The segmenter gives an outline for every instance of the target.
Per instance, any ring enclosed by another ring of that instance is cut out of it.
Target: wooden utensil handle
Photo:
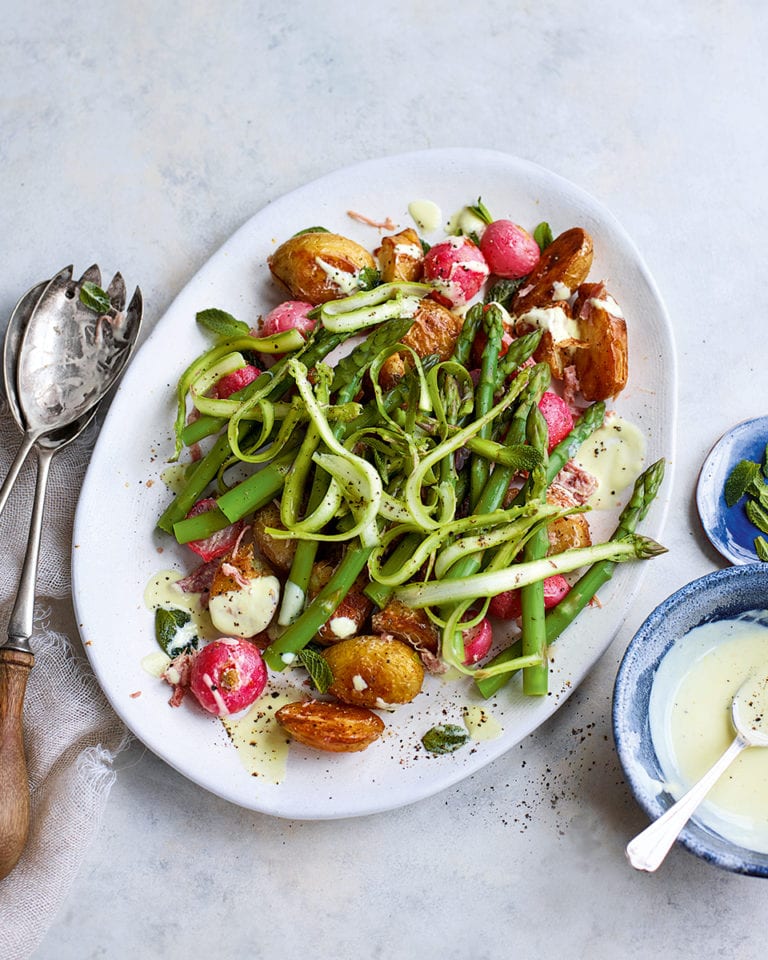
[[[34,662],[34,656],[30,653],[9,648],[0,648],[0,880],[8,875],[18,862],[27,840],[30,817],[30,795],[24,747],[22,719],[24,699],[28,677]]]

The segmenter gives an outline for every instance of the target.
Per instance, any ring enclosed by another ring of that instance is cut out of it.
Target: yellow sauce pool
[[[589,500],[589,505],[594,509],[611,509],[619,504],[621,494],[635,479],[642,470],[646,449],[646,439],[637,427],[615,414],[608,414],[604,423],[579,449],[573,460],[598,480],[597,490]]]
[[[655,749],[671,793],[677,798],[695,783],[729,746],[736,735],[730,720],[733,696],[754,671],[768,667],[768,611],[699,626],[682,638],[662,660],[655,679],[650,702],[650,726]],[[728,839],[756,851],[768,853],[768,748],[751,747],[741,753],[718,781],[694,817]]]

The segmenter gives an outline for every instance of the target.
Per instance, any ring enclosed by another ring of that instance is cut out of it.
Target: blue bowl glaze
[[[768,417],[758,417],[738,424],[720,438],[708,455],[701,469],[697,486],[696,500],[699,516],[704,530],[713,546],[728,560],[735,564],[746,564],[758,561],[753,541],[761,532],[747,519],[744,499],[730,508],[726,505],[724,497],[725,482],[736,464],[742,460],[750,460],[761,464],[765,456],[768,439]]]
[[[665,654],[680,638],[702,623],[731,618],[747,611],[768,608],[768,564],[757,563],[731,567],[708,574],[684,586],[657,607],[644,622],[629,645],[620,665],[614,689],[613,710],[613,731],[618,754],[627,780],[638,802],[652,821],[656,819],[674,802],[674,798],[659,786],[664,779],[652,740],[649,721],[649,703],[656,672]],[[723,838],[693,818],[680,835],[680,841],[689,851],[721,868],[746,875],[768,877],[768,854],[752,851]]]

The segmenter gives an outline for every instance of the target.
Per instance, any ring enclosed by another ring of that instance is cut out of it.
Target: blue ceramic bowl
[[[658,606],[645,621],[628,647],[619,669],[614,691],[613,726],[616,747],[627,780],[638,802],[651,820],[657,819],[675,801],[660,785],[664,778],[652,741],[649,720],[649,703],[656,673],[662,659],[670,648],[689,631],[705,622],[731,618],[748,611],[768,609],[768,564],[756,563],[722,569],[704,576],[683,587]],[[680,842],[691,852],[716,866],[738,873],[768,878],[768,854],[752,851],[720,836],[693,818],[680,835]]]

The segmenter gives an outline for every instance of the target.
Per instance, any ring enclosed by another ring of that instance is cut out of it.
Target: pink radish
[[[456,236],[434,245],[426,254],[424,260],[424,279],[433,285],[453,306],[459,306],[468,302],[477,295],[489,274],[489,268],[480,250],[468,237]]]
[[[502,278],[514,279],[526,276],[537,264],[540,258],[540,249],[535,239],[524,229],[508,220],[496,220],[487,226],[480,242],[480,249],[487,262],[492,274]]]
[[[205,710],[218,716],[226,716],[238,712],[251,705],[264,691],[267,681],[267,670],[258,648],[247,640],[226,637],[210,642],[196,654],[190,671],[190,689]]]

